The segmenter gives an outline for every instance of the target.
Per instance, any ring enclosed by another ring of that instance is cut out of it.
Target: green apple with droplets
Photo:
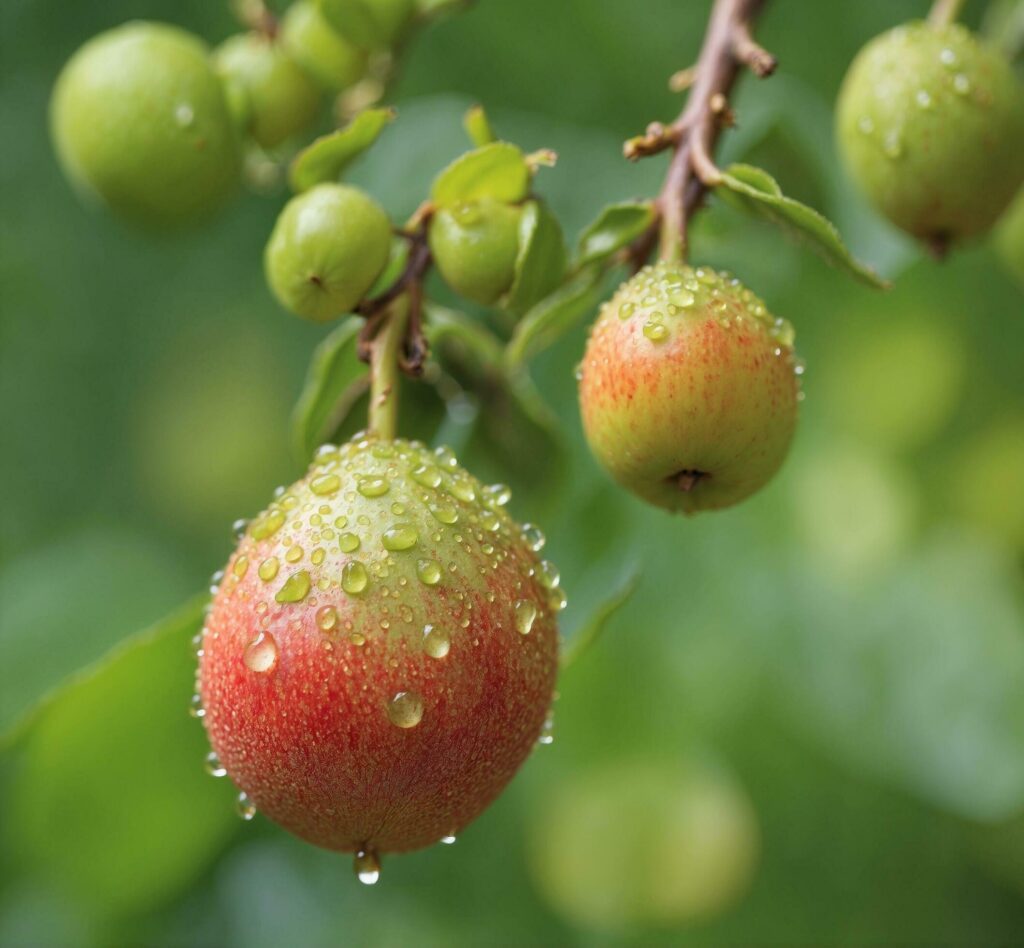
[[[351,186],[325,183],[316,186],[291,199],[279,215],[265,250],[265,270],[269,285],[282,305],[295,314],[317,322],[331,320],[352,311],[375,282],[387,263],[391,245],[391,224],[384,210],[366,193]]]
[[[281,21],[280,42],[290,57],[329,92],[336,93],[352,86],[364,76],[367,66],[367,54],[347,40],[330,25],[312,0],[300,0],[289,7]]]
[[[243,92],[246,103],[246,131],[258,145],[264,148],[274,148],[308,128],[318,115],[322,102],[321,93],[313,78],[294,62],[279,39],[262,33],[252,32],[229,37],[215,52],[216,67],[224,79]]]
[[[422,848],[458,834],[499,794],[541,737],[550,709],[558,664],[557,615],[564,603],[555,569],[538,555],[544,539],[535,527],[518,525],[505,510],[511,494],[503,485],[484,486],[463,469],[448,449],[430,450],[415,442],[358,437],[345,445],[321,448],[306,477],[280,493],[248,526],[225,568],[203,631],[198,679],[198,709],[213,747],[213,772],[229,775],[241,792],[242,814],[262,813],[302,838],[332,850],[354,853],[361,880],[375,882],[381,853]]]
[[[58,156],[67,175],[86,196],[102,201],[116,213],[145,226],[164,229],[190,223],[220,207],[235,190],[240,179],[241,149],[224,90],[209,62],[208,49],[202,41],[177,27],[148,22],[132,22],[94,37],[73,55],[58,77],[51,103],[51,128]]]
[[[458,202],[451,206],[439,208],[431,217],[428,233],[429,246],[438,269],[449,286],[461,296],[484,305],[494,304],[512,286],[519,247],[519,225],[522,212],[521,207],[486,198]]]
[[[603,307],[591,333],[579,373],[579,396],[585,434],[593,454],[617,482],[650,503],[674,512],[690,513],[732,506],[762,488],[783,464],[795,431],[802,365],[793,352],[793,327],[770,314],[762,301],[727,273],[662,261],[644,269],[620,287]]]
[[[1024,178],[1024,85],[1000,52],[958,24],[939,26],[918,22],[896,28],[872,40],[856,57],[842,85],[836,111],[838,142],[849,172],[878,210],[899,227],[941,251],[951,242],[986,232],[1010,202]]]

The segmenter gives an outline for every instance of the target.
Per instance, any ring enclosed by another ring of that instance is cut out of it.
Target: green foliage
[[[514,271],[514,278],[503,305],[508,310],[517,314],[524,313],[558,287],[564,277],[567,256],[561,227],[557,219],[543,202],[531,201],[524,205],[519,221],[518,248]]]
[[[637,239],[654,223],[654,211],[651,201],[633,201],[609,205],[602,209],[596,220],[583,231],[579,239],[576,258],[577,267],[605,260]]]
[[[319,183],[337,181],[348,166],[374,143],[387,125],[394,120],[396,112],[391,108],[367,109],[358,114],[345,127],[318,138],[296,155],[289,168],[288,179],[292,190],[298,193],[309,189]]]
[[[459,157],[440,173],[433,183],[430,194],[432,201],[440,207],[447,207],[457,203],[487,198],[504,203],[515,203],[526,197],[530,180],[529,166],[521,149],[506,142],[493,142]]]

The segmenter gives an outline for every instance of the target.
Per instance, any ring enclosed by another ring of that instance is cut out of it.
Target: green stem
[[[389,304],[389,314],[372,342],[371,355],[371,380],[368,422],[369,432],[381,439],[392,439],[396,436],[400,382],[399,355],[405,336],[409,313],[409,302],[407,296],[402,295]]]
[[[928,21],[930,25],[937,28],[947,26],[957,19],[966,0],[935,0],[928,16]]]

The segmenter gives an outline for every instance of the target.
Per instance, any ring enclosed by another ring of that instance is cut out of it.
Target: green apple
[[[415,0],[318,0],[320,10],[331,25],[351,42],[364,49],[379,49],[392,47],[402,39],[416,13]]]
[[[75,53],[57,79],[51,104],[52,132],[58,156],[68,177],[83,193],[101,200],[116,213],[146,226],[163,229],[191,222],[218,207],[234,192],[240,178],[240,144],[223,89],[210,65],[206,46],[196,37],[175,27],[149,22],[132,22],[96,36]]]
[[[277,299],[293,313],[317,322],[327,321],[351,311],[375,282],[387,263],[391,245],[391,224],[384,210],[363,191],[349,186],[324,183],[292,198],[279,215],[265,251],[265,268],[268,281]]]
[[[366,53],[349,42],[330,26],[312,0],[300,0],[288,8],[281,22],[280,41],[291,58],[329,92],[336,93],[352,86],[364,76],[367,65]]]

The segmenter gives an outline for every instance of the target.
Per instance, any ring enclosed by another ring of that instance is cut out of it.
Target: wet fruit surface
[[[655,505],[687,513],[733,505],[763,486],[783,463],[795,429],[802,364],[793,356],[793,327],[769,314],[761,301],[735,279],[706,268],[660,263],[640,271],[604,305],[590,337],[579,375],[581,410],[587,439],[596,457],[619,483]]]
[[[557,665],[556,614],[563,600],[554,571],[537,558],[534,527],[524,531],[504,512],[507,488],[482,486],[460,468],[449,451],[433,452],[410,442],[363,440],[321,450],[307,477],[282,493],[249,526],[224,572],[204,631],[199,676],[200,711],[218,763],[243,791],[246,813],[251,806],[305,839],[327,848],[365,854],[364,870],[380,852],[420,848],[456,834],[497,796],[538,740],[550,707]]]

